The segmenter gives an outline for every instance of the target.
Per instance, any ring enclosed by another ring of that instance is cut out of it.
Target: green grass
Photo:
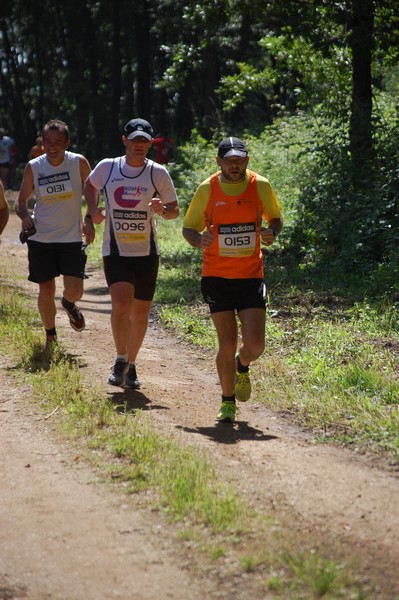
[[[335,274],[333,270],[322,271],[310,265],[295,265],[284,251],[283,247],[266,254],[265,260],[269,295],[269,306],[266,333],[266,351],[252,368],[253,399],[275,410],[290,414],[294,422],[307,429],[313,430],[315,439],[324,442],[344,444],[358,452],[368,452],[395,464],[399,459],[399,375],[397,369],[399,350],[399,307],[389,296],[365,298],[365,282],[343,273]],[[215,332],[200,293],[201,252],[188,245],[181,235],[184,210],[195,185],[185,189],[180,218],[174,221],[157,220],[161,250],[161,262],[154,304],[164,326],[172,330],[177,338],[214,352],[217,344]],[[257,157],[254,168],[270,170],[284,197],[287,192],[282,167],[286,158],[292,161],[292,149],[282,146],[274,157],[260,150],[259,141],[251,140]],[[212,164],[213,146],[204,144],[201,148],[202,158],[207,155],[208,164]],[[187,184],[179,170],[180,185]],[[289,214],[288,226],[295,216]]]
[[[373,338],[349,320],[334,320],[317,317],[295,318],[291,328],[281,323],[269,324],[267,332],[269,353],[260,360],[256,387],[260,400],[264,400],[262,391],[266,386],[277,392],[264,399],[272,408],[290,410],[297,421],[321,434],[321,439],[350,444],[354,448],[379,454],[395,463],[399,457],[399,385],[397,369],[397,354],[391,350],[391,344],[395,344],[395,337],[384,340]]]
[[[309,281],[299,278],[295,286],[278,276],[286,259],[275,255],[267,257],[269,302],[266,330],[266,351],[252,368],[253,399],[275,410],[291,413],[293,421],[306,428],[313,429],[315,437],[324,442],[343,443],[358,451],[368,451],[395,464],[399,459],[399,376],[397,369],[399,350],[399,306],[386,297],[358,301],[359,289],[355,294],[343,279],[333,287],[328,273],[324,282],[319,280],[316,292],[309,288]],[[201,347],[215,351],[217,343],[216,336],[208,311],[202,300],[200,289],[201,254],[186,243],[179,232],[182,216],[177,221],[160,223],[161,265],[156,296],[156,301],[163,326],[173,331],[177,338]]]
[[[11,274],[6,274],[0,284],[0,350],[15,367],[13,372],[18,374],[16,381],[32,387],[34,401],[40,403],[41,408],[56,418],[63,435],[87,451],[87,456],[103,473],[104,481],[118,485],[124,493],[139,494],[151,490],[151,494],[142,496],[142,502],[147,502],[148,510],[155,509],[162,511],[165,517],[176,524],[176,534],[183,540],[190,540],[194,543],[192,551],[203,555],[228,573],[252,575],[268,592],[274,590],[277,598],[348,598],[361,598],[361,585],[338,563],[311,551],[295,549],[280,531],[276,533],[271,516],[260,513],[223,478],[205,452],[196,447],[188,446],[174,438],[159,434],[150,418],[139,411],[131,411],[125,406],[115,406],[92,382],[83,380],[78,362],[67,354],[61,344],[56,344],[51,352],[41,347],[42,334],[35,310],[35,300],[18,292],[18,282],[12,280]]]
[[[266,330],[266,352],[252,367],[253,400],[292,417],[292,421],[307,429],[320,442],[345,444],[356,452],[368,452],[396,465],[399,459],[399,376],[397,368],[399,352],[398,302],[379,293],[385,287],[382,279],[376,287],[378,293],[368,297],[368,280],[331,265],[320,267],[305,248],[297,248],[298,255],[290,252],[290,239],[298,214],[300,170],[304,171],[301,155],[303,133],[297,122],[287,122],[257,138],[247,138],[251,151],[251,167],[269,177],[284,208],[285,228],[276,245],[265,254],[269,301]],[[341,564],[314,550],[290,547],[290,540],[276,534],[269,515],[261,515],[228,484],[206,453],[159,433],[150,418],[139,411],[132,412],[127,406],[115,406],[90,382],[82,380],[78,364],[60,344],[47,353],[41,347],[42,330],[34,300],[18,293],[18,280],[2,270],[0,296],[0,348],[13,364],[20,381],[22,372],[43,410],[54,412],[65,436],[87,447],[88,454],[104,474],[104,480],[120,487],[125,493],[138,495],[176,524],[176,536],[193,543],[193,547],[223,568],[225,573],[259,578],[268,598],[351,598],[358,600],[368,597],[362,583],[358,583]],[[172,330],[177,338],[215,354],[216,335],[200,293],[201,251],[190,247],[181,235],[184,212],[198,184],[215,170],[216,143],[208,143],[195,133],[193,141],[180,149],[181,161],[170,168],[178,190],[181,216],[173,221],[157,220],[162,255],[154,306],[164,326]],[[89,263],[102,267],[101,248],[103,226],[96,226],[96,242],[87,249]]]
[[[380,456],[393,463],[399,461],[399,375],[397,369],[399,350],[399,306],[386,297],[358,300],[362,293],[361,281],[349,284],[348,278],[334,279],[332,271],[321,276],[315,271],[299,271],[295,284],[286,276],[287,257],[278,253],[266,255],[267,282],[269,293],[269,304],[266,331],[266,351],[253,367],[252,374],[255,401],[263,402],[275,410],[289,411],[293,420],[304,427],[313,429],[319,440],[346,444],[358,451],[366,451]],[[176,222],[160,223],[161,265],[157,294],[160,316],[164,326],[174,331],[176,336],[195,345],[215,351],[217,342],[215,332],[200,293],[201,253],[187,245],[180,233],[182,216]]]
[[[266,331],[266,352],[252,367],[253,400],[265,403],[268,407],[278,411],[290,412],[292,419],[305,428],[312,428],[318,440],[346,444],[355,449],[376,454],[393,463],[399,461],[399,378],[397,368],[399,349],[398,335],[395,328],[386,326],[390,322],[396,325],[396,320],[377,310],[373,311],[367,308],[367,320],[359,321],[359,304],[353,317],[350,310],[338,319],[325,315],[297,316],[286,319],[279,318],[278,306],[273,305],[274,311],[269,310]],[[194,305],[188,308],[179,306],[162,308],[161,316],[164,326],[173,329],[177,336],[195,345],[216,350],[216,337],[209,316],[201,305]],[[376,332],[384,333],[384,337],[376,336]]]

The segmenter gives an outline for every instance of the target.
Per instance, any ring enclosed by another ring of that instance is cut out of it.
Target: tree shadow
[[[233,423],[218,422],[212,427],[201,427],[193,428],[178,426],[179,429],[189,433],[194,433],[206,436],[210,440],[225,444],[235,444],[241,441],[247,440],[252,441],[270,441],[278,438],[274,435],[266,434],[262,430],[254,428],[244,421],[236,421]]]
[[[108,292],[107,288],[92,288],[88,290],[85,288],[85,294],[79,301],[79,305],[86,311],[93,313],[110,315],[111,311],[111,301]],[[99,297],[104,296],[103,299]],[[96,298],[92,298],[93,295]]]

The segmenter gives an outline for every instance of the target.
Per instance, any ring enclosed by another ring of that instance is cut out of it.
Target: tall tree
[[[372,80],[371,76],[374,16],[374,0],[352,0],[352,11],[351,34],[349,38],[352,54],[352,94],[349,135],[351,156],[353,164],[353,172],[358,183],[362,178],[363,166],[368,164],[371,157],[371,152],[373,144],[372,135]]]
[[[299,105],[302,110],[322,109],[326,117],[338,115],[349,127],[353,161],[359,161],[362,150],[369,148],[372,141],[370,93],[373,41],[382,62],[387,55],[396,60],[399,46],[395,37],[397,0],[385,0],[375,5],[377,27],[373,30],[373,0],[310,0],[306,2],[273,0],[205,0],[195,3],[184,0],[138,0],[134,2],[105,0],[71,0],[66,4],[58,0],[3,0],[1,7],[0,43],[1,85],[0,119],[18,133],[21,143],[29,147],[36,132],[47,118],[58,116],[65,118],[77,134],[80,148],[96,161],[102,154],[120,150],[120,126],[136,113],[149,118],[157,129],[170,129],[177,138],[187,139],[194,127],[209,139],[215,132],[231,130],[259,132],[278,115],[295,111]],[[354,65],[347,59],[350,50]],[[349,98],[352,79],[352,104]]]

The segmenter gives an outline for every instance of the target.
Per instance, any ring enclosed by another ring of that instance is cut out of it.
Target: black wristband
[[[270,229],[272,230],[273,234],[273,239],[275,239],[278,234],[278,233],[277,229],[271,228]]]
[[[84,218],[85,220],[88,219],[88,220],[92,220],[92,218],[90,214],[86,214]]]

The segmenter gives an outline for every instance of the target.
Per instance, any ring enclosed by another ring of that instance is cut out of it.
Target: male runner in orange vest
[[[236,400],[243,401],[249,400],[251,392],[249,365],[261,355],[265,346],[265,322],[266,294],[261,243],[269,247],[282,228],[281,207],[269,180],[246,168],[250,159],[244,141],[231,136],[220,143],[216,160],[221,170],[201,183],[194,195],[186,213],[183,226],[183,236],[191,245],[203,249],[203,258],[201,288],[204,299],[209,306],[212,320],[216,329],[219,344],[216,364],[222,391],[222,401],[217,420],[225,422],[235,422]],[[238,349],[238,328],[236,313],[240,322],[242,343]],[[268,227],[261,226],[264,219]]]

